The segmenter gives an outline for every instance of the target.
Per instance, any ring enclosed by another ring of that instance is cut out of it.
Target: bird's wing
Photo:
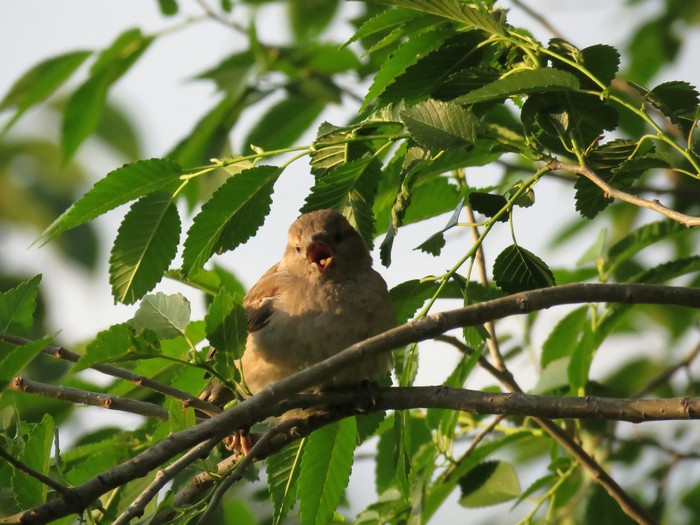
[[[275,264],[254,284],[244,298],[243,304],[247,317],[247,327],[249,333],[256,331],[264,327],[268,322],[274,310],[274,299],[279,295],[280,283],[278,268],[278,264]]]

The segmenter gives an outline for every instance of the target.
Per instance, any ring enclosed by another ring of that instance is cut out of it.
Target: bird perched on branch
[[[287,245],[281,260],[266,272],[245,296],[243,304],[248,318],[248,334],[245,351],[240,363],[243,380],[250,392],[254,394],[269,385],[337,353],[351,345],[395,326],[395,316],[385,281],[372,267],[372,258],[362,238],[343,215],[333,210],[321,210],[302,215],[290,226]],[[366,360],[327,379],[318,388],[349,385],[376,379],[388,371],[392,356],[385,354]],[[232,391],[213,380],[199,397],[221,407],[234,397]]]

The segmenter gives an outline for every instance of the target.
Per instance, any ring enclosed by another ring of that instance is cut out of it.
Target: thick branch
[[[617,199],[634,205],[652,210],[665,216],[688,227],[695,227],[700,226],[700,217],[696,217],[687,215],[668,208],[656,200],[651,201],[630,194],[614,188],[595,173],[587,167],[571,164],[563,163],[557,160],[553,160],[549,164],[551,168],[557,170],[559,169],[569,171],[584,176],[603,190],[605,197]]]
[[[194,427],[170,436],[133,458],[72,489],[73,497],[60,497],[36,508],[22,513],[19,517],[23,523],[42,523],[74,513],[79,513],[102,494],[137,477],[143,476],[180,452],[208,439],[221,438],[237,429],[249,427],[256,421],[278,414],[279,402],[326,379],[338,371],[376,354],[386,352],[413,342],[423,341],[455,328],[482,324],[487,321],[547,308],[557,305],[591,302],[604,302],[668,304],[698,308],[700,304],[700,289],[662,286],[600,284],[575,284],[529,291],[466,307],[421,318],[354,345],[334,356],[269,386],[257,394],[221,414]],[[550,432],[562,431],[554,424]]]

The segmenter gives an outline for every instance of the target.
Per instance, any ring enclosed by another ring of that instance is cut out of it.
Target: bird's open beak
[[[310,262],[314,264],[321,273],[324,273],[325,271],[332,262],[333,258],[333,253],[331,249],[327,244],[318,241],[314,241],[307,247],[307,257]]]

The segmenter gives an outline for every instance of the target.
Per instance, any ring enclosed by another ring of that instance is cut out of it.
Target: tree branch
[[[42,523],[74,513],[79,513],[102,494],[137,477],[143,476],[185,449],[189,449],[202,441],[214,438],[220,439],[237,429],[250,427],[254,422],[279,414],[281,401],[324,380],[338,371],[376,354],[387,352],[410,343],[426,340],[458,327],[471,326],[512,315],[523,314],[557,305],[591,302],[604,302],[668,304],[698,308],[700,304],[700,289],[664,286],[605,284],[574,284],[524,292],[450,311],[433,314],[413,321],[358,343],[327,359],[265,388],[257,394],[226,411],[196,426],[169,436],[133,458],[71,489],[71,497],[61,497],[10,518],[25,523]],[[566,435],[553,423],[541,420],[550,434]],[[584,456],[584,467],[587,454],[579,447]]]
[[[7,389],[75,403],[102,407],[108,409],[122,411],[167,421],[169,417],[168,411],[160,406],[152,403],[99,393],[91,392],[68,387],[61,387],[37,382],[18,376],[8,384]]]
[[[204,401],[191,394],[122,368],[107,364],[97,364],[90,367],[92,369],[107,375],[125,380],[158,393],[183,401],[186,406],[190,406],[212,416],[222,412],[221,408]],[[77,363],[81,356],[60,346],[49,346],[42,350],[44,354],[54,358]],[[9,334],[0,333],[0,341],[4,341],[14,345],[24,345],[32,341]]]
[[[555,170],[564,170],[579,174],[585,177],[603,190],[605,196],[609,198],[613,198],[641,207],[649,209],[667,217],[688,227],[695,227],[700,226],[700,217],[696,217],[687,215],[668,208],[662,204],[657,200],[650,201],[630,194],[614,188],[606,182],[599,176],[587,167],[571,164],[561,162],[557,160],[553,160],[548,165]]]

